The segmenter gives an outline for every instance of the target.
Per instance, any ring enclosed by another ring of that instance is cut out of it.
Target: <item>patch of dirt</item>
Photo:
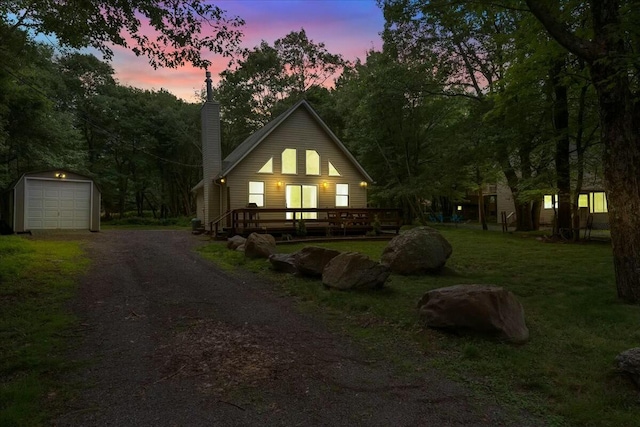
[[[201,391],[223,394],[237,387],[257,387],[268,380],[273,380],[282,372],[290,370],[296,362],[296,355],[286,342],[278,339],[258,328],[247,324],[240,327],[235,327],[220,321],[206,320],[199,320],[184,330],[177,332],[167,345],[158,348],[158,353],[163,361],[162,372],[165,376],[161,380],[177,377],[196,378]]]

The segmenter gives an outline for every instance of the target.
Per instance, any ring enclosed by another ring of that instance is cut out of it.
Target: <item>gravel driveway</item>
[[[62,426],[231,426],[281,425],[452,426],[541,425],[527,416],[516,416],[496,406],[476,401],[467,390],[435,373],[406,376],[399,375],[385,360],[373,360],[346,337],[330,331],[320,320],[298,312],[290,300],[271,291],[269,284],[258,277],[233,278],[193,251],[205,241],[184,231],[109,231],[88,235],[87,250],[93,261],[91,269],[82,280],[76,309],[82,320],[82,333],[70,357],[80,362],[80,368],[66,380],[80,390],[54,424]]]

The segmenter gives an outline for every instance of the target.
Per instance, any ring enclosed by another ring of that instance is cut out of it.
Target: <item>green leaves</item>
[[[223,151],[229,152],[245,139],[249,134],[268,122],[271,118],[302,97],[314,96],[320,93],[331,77],[335,78],[340,74],[346,63],[341,56],[328,52],[323,43],[316,43],[308,38],[303,28],[298,32],[294,31],[275,41],[273,46],[264,41],[253,49],[244,51],[241,59],[237,60],[236,67],[221,73],[222,80],[216,91],[216,99],[221,103],[223,127]]]
[[[146,56],[153,67],[176,67],[189,63],[197,67],[207,68],[211,61],[205,57],[214,53],[229,57],[237,49],[242,35],[240,28],[245,22],[238,17],[227,17],[221,8],[201,0],[96,0],[92,1],[76,0],[36,2],[28,0],[13,0],[3,3],[0,7],[3,19],[13,30],[24,29],[47,35],[54,35],[61,44],[72,48],[95,47],[109,60],[113,55],[113,45],[129,48],[137,55]]]

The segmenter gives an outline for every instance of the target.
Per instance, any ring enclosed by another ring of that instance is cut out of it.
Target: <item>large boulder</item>
[[[265,234],[251,233],[248,237],[245,243],[245,256],[251,258],[270,258],[268,257],[276,252],[276,242],[274,237],[269,234]]]
[[[303,248],[294,255],[294,265],[301,274],[314,277],[321,277],[327,264],[335,257],[340,254],[340,251],[320,247],[308,246]]]
[[[294,261],[295,259],[295,254],[274,254],[268,257],[273,269],[277,271],[295,274],[298,272]]]
[[[405,275],[438,272],[445,264],[452,252],[452,248],[448,241],[436,230],[432,228],[424,226],[410,229],[395,237],[389,242],[383,251],[381,259],[381,263],[389,267],[392,272]]]
[[[236,250],[239,246],[244,245],[247,239],[239,235],[235,235],[232,237],[227,239],[227,248],[232,250]]]
[[[343,290],[352,289],[364,289],[381,288],[384,284],[390,274],[390,272],[388,268],[362,254],[354,252],[345,252],[338,255],[331,259],[324,269],[322,276],[322,282],[326,286]]]
[[[513,293],[500,287],[483,285],[457,285],[438,289],[427,292],[418,303],[421,318],[427,327],[448,329],[458,332],[474,332],[486,335],[494,336],[500,339],[515,343],[525,343],[529,337],[529,331],[525,324],[524,311],[522,306]]]
[[[640,347],[636,347],[625,351],[621,353],[616,357],[616,361],[618,369],[623,372],[629,375],[638,387],[640,387]]]

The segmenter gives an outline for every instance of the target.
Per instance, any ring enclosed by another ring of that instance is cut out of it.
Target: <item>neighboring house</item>
[[[35,230],[81,230],[100,231],[100,216],[101,194],[99,189],[91,178],[68,171],[56,169],[48,171],[25,173],[17,180],[1,195],[0,206],[0,220],[3,224],[3,228],[7,231],[19,233]]]
[[[221,154],[220,129],[220,105],[212,99],[209,76],[207,76],[207,100],[201,109],[202,127],[203,180],[193,188],[197,197],[197,215],[207,230],[211,230],[213,224],[233,210],[252,206],[266,210],[261,216],[261,221],[268,217],[290,221],[293,214],[282,209],[309,208],[367,208],[367,187],[373,180],[305,100],[300,101],[269,123],[251,135],[223,160]],[[318,219],[324,212],[305,212],[302,217],[308,219]],[[267,212],[271,208],[281,212]]]
[[[590,184],[583,186],[578,199],[578,204],[580,215],[580,221],[581,227],[586,226],[588,217],[591,216],[592,222],[591,226],[595,229],[609,229],[609,219],[606,195],[601,185],[595,180]],[[497,188],[498,208],[499,213],[505,211],[507,215],[511,215],[509,223],[514,223],[516,219],[515,214],[515,205],[509,187],[503,183],[499,183]],[[553,226],[555,215],[558,204],[557,195],[548,194],[543,196],[543,201],[540,212],[540,225]],[[500,216],[497,221],[500,222]]]
[[[578,197],[578,205],[580,213],[581,224],[586,224],[587,218],[591,214],[592,220],[592,227],[595,229],[609,229],[609,218],[606,194],[600,185],[589,188],[584,186]],[[544,195],[540,216],[540,224],[553,225],[555,214],[555,210],[558,206],[557,195]]]
[[[480,217],[478,204],[479,198],[477,192],[468,192],[463,201],[455,202],[453,215],[460,221],[479,221]],[[485,184],[482,189],[485,218],[487,222],[494,223],[499,220],[498,210],[500,198],[498,198],[497,189],[497,185],[493,184]]]

